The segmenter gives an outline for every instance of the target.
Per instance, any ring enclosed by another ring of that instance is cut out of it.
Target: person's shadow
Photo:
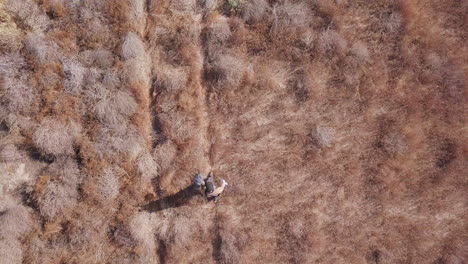
[[[142,206],[142,210],[150,212],[155,212],[163,210],[170,208],[174,208],[182,206],[188,203],[193,196],[201,195],[200,193],[194,185],[191,185],[174,194],[151,202],[147,204]]]

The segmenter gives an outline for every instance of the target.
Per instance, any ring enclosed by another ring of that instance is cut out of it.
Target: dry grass
[[[468,6],[459,1],[331,1],[279,0],[123,1],[0,0],[0,255],[5,263],[436,263],[464,263],[468,261],[466,151],[466,89],[467,77],[466,16]],[[224,178],[229,184],[216,204],[189,190],[194,173],[214,171],[218,185]]]

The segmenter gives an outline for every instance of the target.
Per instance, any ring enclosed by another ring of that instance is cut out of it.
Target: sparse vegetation
[[[461,1],[235,0],[81,0],[0,0],[0,263],[366,263],[468,263],[468,226],[466,111],[468,48],[466,42],[468,6]],[[209,202],[190,187],[195,173],[213,170],[219,187],[222,178],[230,183],[216,202]]]

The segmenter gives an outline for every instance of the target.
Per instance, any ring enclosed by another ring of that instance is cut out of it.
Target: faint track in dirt
[[[209,104],[209,90],[204,76],[205,74],[207,45],[201,34],[197,46],[194,50],[196,61],[192,66],[194,78],[186,89],[190,89],[190,94],[195,95],[192,97],[195,106],[194,109],[197,120],[198,144],[202,150],[199,170],[205,173],[212,169],[213,163],[215,158],[212,152],[213,148],[212,138],[215,136],[212,133],[212,122]],[[197,194],[190,186],[174,194],[160,199],[147,204],[140,209],[150,212],[157,212],[169,208],[176,208],[187,204],[187,202]],[[158,102],[158,97],[154,96],[157,88],[154,83],[155,77],[154,63],[151,64],[151,87],[148,94],[149,98],[149,109],[151,113],[152,131],[158,135],[151,148],[153,149],[165,141],[164,129],[158,117],[156,109]],[[217,209],[217,204],[213,208],[215,216],[212,221],[213,231],[211,239],[213,260],[217,263],[222,263],[222,237],[220,231],[220,224]],[[160,263],[167,263],[168,246],[167,242],[163,240],[159,240],[156,254]],[[150,23],[154,22],[151,18],[151,1],[146,1],[146,20],[145,33],[143,37],[145,43],[148,44],[148,30],[150,27]],[[161,179],[159,175],[155,180],[154,185],[157,195],[161,197],[164,193],[161,187]],[[205,28],[206,16],[200,21],[202,29]]]
[[[204,14],[202,22],[202,32],[200,38],[200,51],[202,55],[202,59],[200,73],[200,86],[203,90],[203,101],[205,106],[204,108],[206,120],[205,121],[205,128],[206,152],[208,163],[211,172],[213,166],[214,158],[213,151],[214,145],[212,140],[214,136],[210,130],[213,124],[209,110],[209,95],[210,91],[207,86],[207,83],[205,79],[205,72],[207,53],[207,47],[206,40],[203,36],[206,25],[206,20],[207,16]],[[213,224],[212,253],[213,260],[217,263],[223,263],[223,257],[222,247],[223,239],[220,232],[220,218],[218,214],[218,208],[217,204],[213,207],[215,211],[215,216],[213,220]]]
[[[214,229],[213,234],[214,232],[214,237],[212,241],[212,245],[213,249],[212,255],[215,262],[216,263],[223,263],[222,258],[222,237],[220,233],[219,218],[218,214],[217,216],[216,214],[214,221]]]

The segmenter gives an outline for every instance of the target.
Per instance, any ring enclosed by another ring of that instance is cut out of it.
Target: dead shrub
[[[106,71],[103,77],[102,83],[105,87],[112,88],[117,88],[120,86],[121,82],[119,73],[115,70],[109,70],[107,71]]]
[[[0,238],[0,256],[2,256],[2,262],[7,263],[15,264],[19,264],[23,263],[23,250],[20,241],[16,240],[17,239]]]
[[[461,102],[464,97],[464,93],[466,85],[463,71],[457,69],[450,65],[447,65],[442,71],[441,69],[443,78],[441,82],[443,88],[442,93],[445,99],[454,102]]]
[[[80,169],[78,164],[75,159],[67,157],[59,157],[48,167],[47,172],[52,175],[55,175],[57,179],[66,185],[73,186],[78,186],[82,181],[84,177]]]
[[[145,24],[146,6],[148,1],[146,0],[132,0],[128,2],[130,2],[130,6],[128,16],[128,22],[130,25],[132,29],[141,34],[145,33],[144,32],[146,23]]]
[[[237,87],[241,83],[246,67],[245,62],[241,59],[231,55],[227,54],[220,54],[215,57],[213,62],[211,63],[206,76],[208,80],[215,84],[218,89],[225,89],[225,87]]]
[[[195,231],[200,229],[197,223],[191,220],[186,214],[182,214],[174,215],[174,212],[167,212],[167,211],[155,217],[154,223],[154,229],[156,237],[163,241],[167,243],[171,243],[174,247],[179,249],[184,248],[193,237],[195,235]]]
[[[32,86],[28,84],[27,80],[21,79],[15,79],[8,77],[4,78],[2,85],[4,94],[0,101],[6,106],[9,111],[19,113],[29,113],[37,109],[38,105],[37,99],[39,95],[37,88]]]
[[[16,53],[20,51],[23,47],[22,36],[18,34],[14,33],[1,33],[0,44],[0,53]]]
[[[157,86],[169,92],[179,91],[184,89],[187,85],[188,79],[189,78],[185,68],[181,67],[173,67],[169,65],[160,65],[155,71],[156,78],[155,83]]]
[[[108,50],[102,49],[98,49],[94,51],[95,60],[94,58],[94,65],[95,65],[100,68],[111,68],[114,63],[114,56],[112,52]]]
[[[267,11],[269,11],[270,7],[267,1],[265,0],[250,0],[245,2],[242,6],[242,8],[241,12],[243,20],[249,22],[256,22],[261,20],[264,16]]]
[[[197,1],[195,0],[173,0],[175,1],[171,1],[171,5],[170,7],[173,11],[185,13],[193,13],[195,10],[197,5]]]
[[[158,176],[157,175],[159,171],[159,167],[154,160],[150,153],[146,152],[141,153],[137,159],[137,164],[138,170],[144,179],[148,179],[149,180],[156,176]]]
[[[224,235],[219,235],[219,243],[221,243],[219,255],[217,256],[217,260],[221,262],[222,263],[239,263],[239,259],[241,258],[241,251],[240,253],[238,247],[236,244],[237,236],[233,234],[225,233],[222,234]]]
[[[149,44],[153,49],[158,46],[164,49],[162,52],[166,53],[169,51],[176,53],[178,48],[187,43],[195,44],[199,42],[202,29],[201,16],[199,15],[194,15],[174,14],[173,16],[161,17],[161,21],[153,29],[149,36]],[[167,54],[161,54],[159,56],[163,57]]]
[[[62,250],[64,250],[65,245],[56,243],[49,243],[38,237],[34,237],[29,240],[28,247],[27,256],[28,260],[30,259],[34,263],[52,263],[58,261],[60,255]]]
[[[78,250],[90,250],[91,247],[96,247],[96,249],[102,249],[102,244],[95,240],[105,239],[107,234],[105,233],[109,232],[108,225],[109,219],[109,215],[102,215],[95,211],[90,212],[86,211],[82,211],[78,213],[76,218],[70,219],[70,222],[68,224],[67,229],[70,240],[69,244],[73,249]],[[103,258],[102,254],[98,255],[94,255],[93,257],[98,258]]]
[[[107,167],[99,177],[97,181],[97,188],[99,192],[100,196],[101,199],[105,202],[112,202],[119,194],[119,190],[120,186],[119,182],[119,178],[115,169],[111,167]]]
[[[386,133],[382,139],[381,138],[382,146],[384,149],[388,154],[393,155],[400,154],[406,152],[408,149],[408,143],[406,138],[404,134],[396,132],[391,132],[393,133]]]
[[[117,154],[117,153],[122,154],[127,153],[131,159],[135,159],[144,148],[143,147],[145,144],[144,140],[133,126],[128,124],[121,127],[121,130],[110,129],[108,128],[102,128],[98,130],[96,135],[94,139],[95,143],[94,146],[97,153],[100,157],[107,156],[113,156]]]
[[[129,117],[133,115],[136,112],[138,105],[133,96],[129,91],[125,90],[118,90],[112,97],[112,103],[116,106],[114,106],[117,111],[123,115]]]
[[[102,100],[109,100],[109,97],[112,90],[106,89],[99,81],[94,79],[96,77],[89,74],[93,71],[89,71],[85,78],[86,89],[83,94],[83,100],[88,107],[95,108],[96,104]]]
[[[147,249],[153,249],[155,246],[154,230],[151,214],[146,212],[139,212],[132,217],[129,222],[130,232],[133,237],[142,244]]]
[[[441,56],[438,54],[434,52],[430,52],[432,53],[427,54],[424,59],[425,62],[430,68],[435,70],[436,71],[440,71],[443,66],[447,64],[447,59],[445,56]]]
[[[30,230],[32,226],[32,219],[30,214],[24,206],[18,205],[7,209],[0,212],[0,235],[5,237],[8,239],[13,240],[18,239]]]
[[[257,79],[255,81],[259,85],[266,85],[271,88],[280,91],[285,90],[291,77],[291,70],[289,69],[289,65],[285,65],[278,61],[255,61],[253,71],[257,75]]]
[[[162,170],[164,170],[168,169],[174,160],[176,156],[177,152],[177,147],[172,141],[168,140],[162,144],[158,145],[154,150],[153,156],[156,163],[157,164],[159,165]]]
[[[335,135],[336,133],[334,129],[330,127],[322,126],[318,126],[310,132],[309,137],[308,139],[310,144],[315,147],[322,148],[328,147],[332,145],[332,144],[335,140]]]
[[[1,56],[0,57],[0,75],[9,76],[13,77],[21,67],[25,66],[25,62],[23,57],[19,54],[9,54]]]
[[[118,225],[113,232],[112,237],[115,242],[120,246],[126,248],[132,248],[136,247],[138,243],[134,237],[132,235],[129,229],[130,229],[127,225],[122,223],[122,224]]]
[[[112,52],[108,50],[101,48],[93,50],[88,50],[81,52],[80,57],[80,61],[88,67],[97,67],[102,69],[111,68],[114,63],[114,56]]]
[[[310,20],[310,11],[308,7],[303,3],[296,3],[286,2],[280,5],[275,5],[272,10],[273,21],[272,32],[276,33],[285,30],[298,27],[306,27]]]
[[[79,196],[77,186],[73,186],[56,181],[50,181],[46,186],[44,190],[42,195],[37,199],[38,201],[40,211],[43,216],[49,219],[52,219],[58,216],[63,215],[64,211],[73,207],[76,205]]]
[[[403,25],[403,18],[401,14],[397,12],[392,12],[390,15],[385,17],[384,22],[386,28],[389,32],[394,33],[400,30]]]
[[[142,58],[138,58],[127,60],[124,65],[123,72],[122,71],[123,80],[128,84],[132,86],[142,85],[145,87],[149,87],[151,80],[151,72],[150,61],[146,56]]]
[[[74,60],[66,60],[63,62],[64,76],[65,74],[64,83],[64,87],[65,91],[66,91],[73,94],[79,94],[82,90],[83,83],[84,81],[84,77],[86,73],[86,68],[85,68],[78,62]]]
[[[218,262],[225,263],[239,263],[242,256],[242,252],[245,246],[248,242],[248,235],[247,237],[238,229],[243,225],[239,222],[239,218],[231,212],[225,210],[216,215],[215,219],[214,234],[214,242],[213,255]]]
[[[5,3],[5,8],[12,13],[25,25],[29,27],[35,31],[44,31],[50,24],[49,18],[40,9],[36,3],[32,0],[10,0]]]
[[[102,16],[98,16],[95,11],[91,11],[83,7],[80,11],[80,19],[84,25],[81,28],[80,35],[83,39],[83,44],[86,44],[85,47],[95,49],[102,48],[107,43],[112,43],[113,38],[109,27],[110,23]]]
[[[24,183],[30,182],[31,177],[25,169],[26,167],[25,163],[13,163],[11,164],[0,164],[0,167],[3,172],[0,176],[0,196],[3,196],[5,194],[11,193]]]
[[[51,118],[47,118],[42,121],[33,136],[33,141],[36,146],[44,153],[56,156],[63,155],[71,155],[74,153],[73,146],[74,142],[74,138],[79,134],[81,129],[79,125],[71,122],[67,123]]]
[[[147,4],[149,9],[151,6],[151,1],[141,0],[121,0],[123,1],[114,2],[108,7],[111,15],[114,21],[116,21],[118,26],[116,28],[119,32],[119,33],[131,31],[136,32],[141,35],[143,35],[146,26],[145,19]]]
[[[324,30],[320,35],[318,41],[318,47],[321,52],[327,54],[334,53],[332,52],[344,53],[346,50],[347,46],[347,42],[339,33],[334,30]]]
[[[112,127],[121,123],[126,123],[132,115],[136,112],[138,105],[133,96],[129,92],[125,91],[118,90],[113,94],[109,94],[105,96],[95,104],[94,109],[97,117],[103,124],[108,125]]]
[[[84,85],[86,86],[90,86],[89,88],[87,87],[87,90],[98,93],[97,97],[96,95],[95,97],[97,98],[101,95],[106,93],[106,91],[105,87],[102,87],[101,82],[103,72],[101,69],[95,68],[89,68],[84,76]]]
[[[351,54],[354,55],[354,59],[355,58],[358,65],[361,64],[368,62],[370,59],[370,53],[365,43],[359,41],[359,42],[354,43],[352,47],[351,48]]]
[[[140,38],[135,33],[131,32],[129,32],[125,37],[123,41],[121,53],[122,57],[126,60],[128,60],[138,58],[144,58],[146,54],[145,50],[145,46]]]
[[[45,35],[41,33],[27,33],[25,41],[25,47],[33,57],[41,63],[51,62],[53,60],[59,55],[58,52],[59,50],[57,45],[51,41],[47,39]]]
[[[203,6],[207,11],[211,11],[211,10],[215,9],[218,3],[217,4],[217,0],[204,0],[203,2]]]
[[[216,43],[224,43],[228,40],[231,35],[231,31],[229,26],[228,19],[227,17],[219,15],[220,16],[217,16],[213,22],[212,20],[210,24],[207,28],[207,35],[210,41]]]
[[[29,137],[31,137],[33,133],[36,129],[38,125],[38,124],[34,119],[29,116],[24,116],[20,114],[6,113],[8,114],[4,117],[5,125],[8,127],[9,131],[17,131]],[[8,109],[3,109],[6,110]]]
[[[10,162],[15,161],[21,158],[21,154],[18,151],[15,145],[11,144],[10,144],[0,147],[0,160],[4,161],[5,162]]]
[[[315,43],[316,36],[315,32],[311,30],[306,30],[308,31],[303,32],[301,36],[301,41],[304,46],[310,49],[311,48],[314,46],[314,41]]]
[[[177,111],[172,113],[161,113],[160,118],[166,120],[163,125],[166,129],[165,130],[168,134],[173,136],[174,140],[177,140],[178,143],[186,142],[196,133],[197,129],[196,119],[191,115],[181,111]]]

